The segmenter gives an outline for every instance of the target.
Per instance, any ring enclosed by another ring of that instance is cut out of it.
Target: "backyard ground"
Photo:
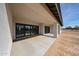
[[[72,55],[77,56],[79,55],[79,31],[73,30],[66,30],[64,31],[63,31],[54,43],[48,50],[45,55],[46,56],[64,56],[62,55],[67,56],[68,56]]]

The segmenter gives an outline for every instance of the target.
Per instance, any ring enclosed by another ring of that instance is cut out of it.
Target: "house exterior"
[[[25,38],[32,37],[30,36],[43,35],[49,33],[55,34],[54,35],[53,37],[58,37],[58,36],[61,32],[61,26],[63,26],[63,23],[61,13],[60,4],[54,3],[41,3],[43,4],[37,3],[23,3],[25,4],[21,3],[12,3],[14,4],[10,3],[10,4],[1,3],[0,6],[0,48],[1,46],[0,51],[0,55],[10,55],[10,53],[12,45],[12,41],[16,41],[23,40]]]

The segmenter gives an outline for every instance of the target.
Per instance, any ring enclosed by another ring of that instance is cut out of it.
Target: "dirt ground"
[[[73,30],[64,30],[59,36],[55,42],[48,50],[45,55],[46,56],[79,56],[79,31]]]

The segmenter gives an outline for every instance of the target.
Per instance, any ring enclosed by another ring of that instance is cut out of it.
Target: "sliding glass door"
[[[49,33],[50,31],[50,27],[49,26],[45,26],[45,33]]]
[[[25,25],[25,34],[24,32],[25,36],[30,36],[30,31],[31,27],[29,25]]]
[[[35,25],[25,24],[21,24],[17,23],[16,26],[16,38],[25,37],[26,37],[39,34],[39,26]]]
[[[20,37],[24,37],[24,25],[22,24],[16,24],[16,38]]]

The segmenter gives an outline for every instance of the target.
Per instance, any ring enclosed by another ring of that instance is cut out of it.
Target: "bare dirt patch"
[[[77,56],[79,55],[79,31],[73,30],[66,30],[62,32],[55,42],[54,45],[51,46],[46,53],[45,56],[71,56],[69,55],[74,56],[72,55]]]

